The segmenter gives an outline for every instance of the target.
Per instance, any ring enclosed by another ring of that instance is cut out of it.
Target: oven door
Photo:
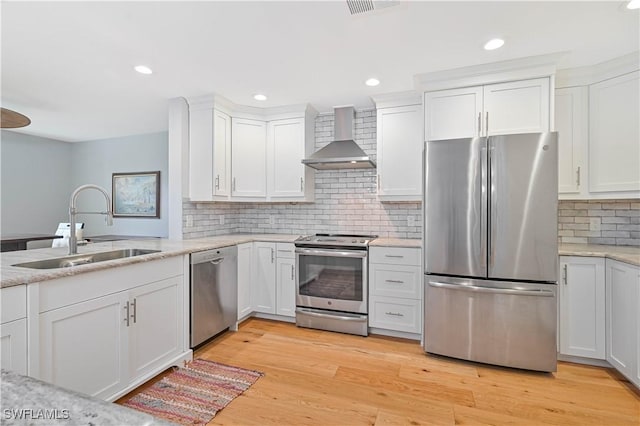
[[[367,250],[313,248],[296,248],[296,269],[298,273],[296,279],[296,305],[300,307],[306,307],[367,314],[367,297],[368,293],[367,284]]]

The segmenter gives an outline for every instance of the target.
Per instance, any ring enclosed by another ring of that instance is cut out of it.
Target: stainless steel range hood
[[[359,147],[353,139],[353,121],[355,112],[353,107],[341,107],[333,109],[335,113],[334,126],[334,141],[312,154],[309,158],[302,160],[302,163],[312,168],[321,170],[334,169],[376,168],[376,165],[363,150]]]

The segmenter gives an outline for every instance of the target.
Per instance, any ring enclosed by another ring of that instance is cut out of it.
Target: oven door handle
[[[361,258],[367,257],[367,251],[360,251],[338,250],[309,249],[307,248],[295,248],[295,254],[317,256],[338,257]]]

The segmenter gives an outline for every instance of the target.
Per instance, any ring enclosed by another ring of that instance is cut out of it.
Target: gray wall
[[[150,218],[115,218],[113,227],[107,227],[102,216],[90,215],[79,215],[78,220],[85,223],[85,235],[113,234],[166,237],[168,228],[167,214],[168,144],[166,132],[76,143],[69,143],[3,130],[0,143],[1,171],[1,197],[0,210],[2,233],[54,233],[59,222],[69,222],[68,209],[70,196],[74,189],[83,184],[92,183],[103,187],[111,195],[111,177],[113,172],[161,171],[161,190],[160,219]],[[78,198],[79,210],[105,210],[105,200],[97,191],[85,191]],[[29,243],[29,248],[51,246],[51,241]]]
[[[80,185],[92,183],[103,187],[111,194],[111,181],[113,172],[137,172],[160,171],[161,184],[160,191],[160,218],[114,218],[112,227],[107,226],[102,215],[80,215],[78,220],[85,223],[85,235],[100,235],[107,234],[166,237],[168,233],[167,207],[168,179],[168,141],[167,132],[155,133],[84,142],[74,144],[72,152],[73,164],[73,178],[71,191]],[[104,211],[105,207],[104,197],[96,191],[88,190],[78,196],[78,210],[83,211]]]
[[[0,137],[0,148],[1,166],[0,170],[1,194],[0,210],[2,234],[31,233],[54,233],[59,222],[68,222],[67,212],[72,178],[71,158],[72,144],[64,142],[2,130]],[[51,241],[30,243],[29,247],[51,246]]]

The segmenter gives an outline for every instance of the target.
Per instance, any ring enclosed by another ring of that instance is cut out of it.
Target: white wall
[[[155,133],[77,143],[73,145],[72,155],[73,161],[72,191],[78,186],[91,183],[101,186],[110,194],[112,193],[112,173],[160,171],[160,218],[114,218],[113,227],[106,226],[103,215],[78,215],[78,221],[85,223],[84,236],[111,234],[122,235],[167,237],[168,233],[168,183],[168,139],[167,132]],[[80,194],[77,200],[78,211],[104,211],[105,207],[104,197],[98,192],[90,190]]]

